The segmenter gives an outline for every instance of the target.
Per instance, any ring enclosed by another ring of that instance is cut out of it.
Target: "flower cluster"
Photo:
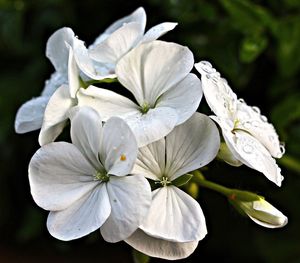
[[[215,190],[226,196],[235,207],[260,225],[271,228],[281,227],[287,223],[287,218],[262,197],[248,192],[222,187],[206,180],[198,170],[212,161],[217,155],[233,166],[244,164],[262,173],[270,180],[280,186],[283,177],[273,157],[280,158],[284,152],[274,128],[260,112],[258,108],[249,106],[235,95],[226,82],[208,62],[203,61],[195,64],[195,68],[201,75],[201,80],[190,71],[194,68],[194,55],[188,48],[178,44],[157,40],[162,35],[175,28],[176,23],[162,23],[153,27],[145,33],[146,15],[143,8],[139,8],[131,14],[115,22],[88,47],[68,28],[59,29],[48,39],[46,53],[55,68],[41,95],[23,104],[16,115],[15,129],[18,134],[40,129],[39,140],[41,147],[33,156],[29,165],[29,181],[33,198],[40,207],[50,211],[47,222],[47,227],[51,235],[61,240],[70,240],[82,237],[98,229],[107,242],[117,242],[123,240],[137,250],[151,256],[174,260],[189,256],[207,233],[205,218],[199,203],[184,190],[190,182]],[[197,112],[203,93],[215,116],[208,116]],[[71,142],[55,141],[70,121]],[[130,99],[107,88],[111,82],[118,83],[124,91],[132,95]],[[222,139],[216,125],[214,120],[222,131]]]

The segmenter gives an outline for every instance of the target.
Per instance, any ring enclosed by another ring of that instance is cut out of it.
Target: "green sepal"
[[[189,182],[193,176],[192,174],[185,174],[177,178],[173,181],[172,180],[172,185],[174,185],[178,187],[182,186]]]
[[[133,258],[134,263],[146,263],[150,262],[150,257],[134,249],[133,250],[132,252]]]
[[[242,210],[241,208],[236,201],[232,200],[233,199],[228,199],[229,202],[241,216],[246,217],[247,217],[247,214],[244,212],[243,208]]]

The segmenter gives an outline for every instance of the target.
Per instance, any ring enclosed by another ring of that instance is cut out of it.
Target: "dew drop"
[[[237,100],[240,101],[238,102],[245,103],[244,99],[241,98]]]
[[[280,146],[280,149],[282,156],[285,152],[285,147],[282,143]]]
[[[253,147],[250,145],[246,145],[243,147],[243,151],[246,153],[252,153],[253,151]]]
[[[250,129],[251,128],[251,124],[249,122],[245,122],[244,125],[244,126],[246,129]]]
[[[211,78],[210,74],[206,74],[207,79],[210,79]]]
[[[263,115],[260,117],[263,122],[267,122],[268,120],[266,116]]]
[[[252,107],[253,111],[254,111],[259,114],[260,114],[260,109],[258,107],[254,106]]]

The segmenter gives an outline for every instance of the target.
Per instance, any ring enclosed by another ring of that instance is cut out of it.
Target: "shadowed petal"
[[[111,214],[107,220],[100,229],[104,239],[109,242],[117,242],[129,237],[138,227],[143,221],[149,210],[151,202],[151,190],[148,181],[141,175],[134,175],[130,176],[118,177],[111,176],[109,182],[107,183],[107,187],[109,198],[111,205]]]
[[[170,260],[176,260],[185,258],[191,255],[194,251],[198,245],[198,241],[188,242],[173,242],[153,237],[145,234],[142,230],[138,229],[128,238],[124,241],[135,249],[151,257],[155,257]]]

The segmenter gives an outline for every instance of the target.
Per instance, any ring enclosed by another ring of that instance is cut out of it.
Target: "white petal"
[[[157,107],[159,108],[150,109],[146,114],[142,114],[139,112],[135,112],[137,114],[126,117],[125,120],[128,124],[132,130],[136,137],[139,147],[141,147],[158,140],[162,138],[171,132],[177,123],[178,116],[176,110],[171,108],[165,107]]]
[[[161,178],[164,174],[165,170],[165,140],[164,138],[159,140],[145,146],[139,148],[138,155],[133,171],[134,174],[141,174],[145,176],[147,178],[149,178],[153,180],[157,180]]]
[[[192,68],[194,60],[193,59],[193,55],[189,49],[178,44],[159,41],[155,41],[143,44],[134,49],[123,57],[116,65],[116,73],[121,84],[131,91],[140,105],[144,103],[149,103],[151,107],[154,107],[157,99],[165,92],[184,78]]]
[[[277,165],[275,161],[272,157],[268,151],[259,141],[249,134],[241,130],[235,131],[235,135],[232,132],[223,130],[223,135],[226,142],[229,148],[235,156],[239,160],[249,167],[261,172],[270,180],[279,186],[280,186],[283,179],[281,173],[281,169]]]
[[[55,140],[57,136],[61,133],[65,125],[67,118],[67,113],[75,104],[74,100],[70,97],[69,88],[67,85],[63,85],[57,89],[50,99],[45,110],[43,124],[39,136],[39,141],[40,145],[46,144]]]
[[[232,91],[225,79],[221,78],[219,73],[212,67],[210,63],[205,61],[200,62],[195,64],[195,67],[201,75],[202,84],[202,88],[207,102],[212,111],[219,117],[229,118],[230,119],[234,119],[236,110],[237,98],[236,94]]]
[[[51,235],[58,239],[66,241],[76,239],[85,236],[99,228],[105,221],[110,215],[111,209],[107,192],[105,184],[100,184],[94,189],[78,200],[73,204],[64,210],[61,211],[51,212],[49,214],[47,222],[47,227]]]
[[[129,99],[114,92],[104,89],[99,88],[94,86],[90,86],[86,89],[80,89],[77,95],[78,101],[78,106],[88,106],[92,107],[100,114],[104,121],[107,121],[110,117],[114,116],[118,116],[124,118],[128,115],[134,114],[139,111],[139,107]]]
[[[119,59],[132,49],[143,36],[144,30],[139,23],[132,22],[125,25],[120,28],[114,32],[106,39],[89,50],[89,54],[91,58],[99,62],[103,63],[107,63],[116,64]]]
[[[147,217],[139,228],[149,235],[154,237],[176,242],[183,242],[198,241],[204,238],[207,233],[205,219],[201,208],[195,200],[187,194],[175,186],[165,186],[152,192],[152,203]]]
[[[51,97],[53,94],[61,85],[69,83],[68,82],[68,77],[66,73],[54,72],[55,73],[51,74],[50,79],[46,80],[45,82],[45,86],[41,94],[41,96]]]
[[[77,91],[78,91],[80,87],[79,74],[79,70],[76,63],[73,52],[72,48],[70,47],[69,51],[68,66],[68,81],[70,93],[70,96],[75,99]]]
[[[88,77],[95,80],[100,80],[106,78],[110,78],[115,77],[115,75],[108,72],[107,71],[104,67],[96,67],[96,65],[93,60],[89,57],[88,51],[84,44],[84,42],[76,38],[75,38],[73,42],[73,47],[74,57],[78,66],[83,73]]]
[[[92,46],[93,47],[98,44],[102,42],[106,39],[114,32],[123,26],[129,23],[134,22],[139,23],[144,30],[146,23],[146,14],[144,8],[140,7],[137,9],[131,14],[118,20],[108,27],[103,34],[102,34],[97,38]]]
[[[156,40],[157,39],[169,31],[173,30],[177,25],[179,23],[165,22],[152,27],[146,32],[141,41],[140,44]]]
[[[163,94],[159,99],[156,107],[168,107],[173,108],[177,111],[178,115],[178,120],[177,125],[181,124],[191,117],[194,112],[196,112],[201,100],[202,96],[201,82],[196,75],[192,74],[188,74],[183,80]]]
[[[32,158],[29,165],[29,180],[31,189],[31,193],[36,203],[41,207],[47,210],[60,210],[65,209],[97,185],[93,180],[94,169],[75,146],[69,143],[61,142],[55,142],[44,146],[37,151]]]
[[[100,151],[100,146],[102,134],[102,123],[101,119],[99,115],[96,111],[89,107],[77,107],[70,110],[71,130],[71,135],[72,143],[77,146],[77,147],[89,162],[97,169],[103,169],[98,156]]]
[[[265,146],[273,157],[277,158],[281,158],[284,152],[284,148],[280,144],[278,136],[273,125],[268,122],[266,117],[260,114],[259,108],[255,107],[251,107],[247,105],[244,101],[238,101],[237,115],[238,123],[237,128],[245,130],[253,136]]]
[[[191,255],[197,247],[199,241],[189,242],[173,242],[164,240],[149,236],[149,235],[145,234],[142,230],[138,229],[128,238],[124,241],[135,249],[151,257],[155,257],[170,260],[176,260],[185,258]]]
[[[124,120],[117,117],[111,117],[105,124],[103,130],[103,135],[100,153],[101,162],[104,166],[108,174],[120,176],[124,176],[129,174],[132,170],[134,164],[136,160],[138,148],[137,147],[137,143],[134,135],[129,127]]]
[[[218,130],[216,126],[205,114],[195,113],[189,120],[175,128],[166,138],[166,174],[173,180],[186,173],[204,166],[214,159],[218,152],[220,145],[220,139]]]
[[[48,40],[46,48],[46,55],[50,60],[58,72],[67,72],[68,66],[67,67],[68,61],[68,57],[69,49],[66,43],[72,46],[72,43],[75,36],[74,33],[71,28],[70,28],[65,27],[58,30],[52,34]]]
[[[129,237],[139,226],[145,218],[149,210],[151,202],[151,190],[148,181],[141,175],[135,175],[131,176],[117,177],[111,176],[107,186],[109,198],[111,205],[111,214],[107,220],[100,229],[103,237],[107,242],[117,242]]]
[[[45,109],[49,99],[49,97],[44,97],[40,97],[34,98],[24,103],[18,110],[15,121],[15,131],[20,134],[29,132],[35,130],[40,129],[42,125]]]

